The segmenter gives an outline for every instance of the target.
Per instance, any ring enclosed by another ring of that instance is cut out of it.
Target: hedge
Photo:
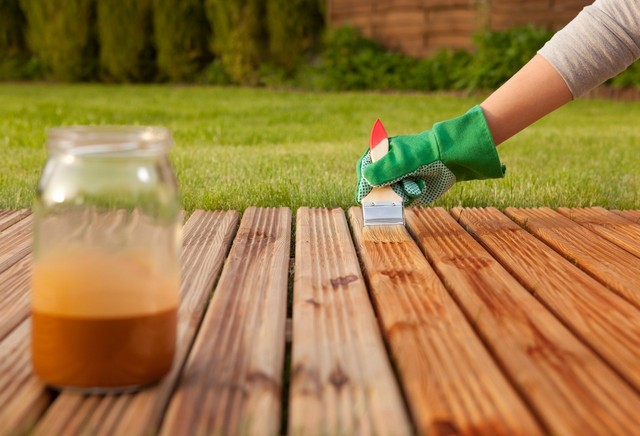
[[[211,29],[206,17],[203,0],[153,0],[153,8],[155,35],[154,40],[157,53],[157,62],[160,78],[176,82],[189,81],[193,80],[195,76],[212,58],[208,46],[211,33]]]
[[[97,51],[96,36],[93,32],[93,23],[95,23],[95,7],[94,0],[21,0],[20,5],[26,17],[26,39],[30,50],[42,63],[45,73],[50,77],[58,80],[67,81],[83,80],[95,76],[97,62]]]
[[[123,82],[140,81],[149,81],[155,78],[155,55],[153,47],[153,34],[151,10],[151,0],[124,1],[120,0],[97,0],[97,26],[100,45],[100,76],[107,81]]]
[[[381,44],[363,37],[355,28],[324,29],[325,0],[138,0],[130,2],[115,0],[0,0],[0,79],[51,78],[62,81],[98,80],[123,82],[132,81],[163,81],[300,87],[310,89],[348,90],[355,89],[443,90],[452,89],[494,89],[516,72],[552,34],[547,30],[531,27],[509,29],[505,31],[485,31],[474,36],[475,51],[442,51],[422,60],[385,49]],[[620,87],[640,87],[640,61],[608,83]]]
[[[206,0],[206,9],[208,17],[213,29],[213,36],[211,46],[214,53],[219,56],[224,69],[235,82],[246,85],[259,85],[260,77],[258,70],[260,66],[267,58],[266,53],[267,40],[266,27],[263,18],[265,14],[265,0]]]
[[[304,60],[304,56],[311,48],[315,46],[324,24],[324,17],[318,0],[267,0],[266,21],[269,38],[269,61],[291,74]]]

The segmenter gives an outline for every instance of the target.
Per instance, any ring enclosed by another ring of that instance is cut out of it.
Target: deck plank
[[[26,319],[0,342],[0,400],[0,428],[3,434],[24,434],[38,418],[51,401],[52,395],[32,373],[30,359],[30,319]]]
[[[86,397],[69,392],[61,393],[38,424],[36,431],[47,434],[71,434],[76,430],[81,434],[112,434],[145,435],[156,432],[175,386],[204,314],[204,310],[212,289],[220,274],[221,269],[239,219],[239,214],[233,211],[223,212],[195,211],[185,225],[182,258],[181,302],[178,313],[178,325],[176,354],[171,372],[157,385],[147,388],[135,395],[124,395],[116,397],[96,397],[91,400],[92,408],[82,402]],[[101,427],[106,424],[114,427],[109,429]],[[78,418],[82,425],[78,428]]]
[[[358,252],[363,263],[371,294],[388,345],[398,371],[418,434],[484,433],[489,434],[537,434],[540,430],[536,421],[500,370],[407,231],[401,231],[397,240],[386,242],[371,241],[362,237],[362,209],[353,207],[348,211]]]
[[[588,273],[610,289],[640,308],[640,261],[632,254],[577,223],[548,208],[528,209],[506,208],[505,214]]]
[[[13,220],[10,226],[7,226],[4,230],[0,230],[0,272],[4,271],[19,261],[31,251],[32,239],[32,215],[21,215],[16,212],[19,220]]]
[[[640,210],[612,210],[611,212],[623,217],[624,218],[635,223],[640,223]]]
[[[640,425],[640,398],[636,392],[594,353],[582,343],[491,256],[442,208],[427,209],[409,209],[406,213],[408,226],[421,248],[488,346],[542,420],[550,433],[567,434],[632,434]]]
[[[598,282],[494,208],[479,209],[453,208],[452,214],[508,271],[548,308],[585,343],[589,345],[640,392],[640,310],[610,291]]]
[[[183,434],[277,434],[280,426],[281,391],[284,359],[287,288],[291,231],[291,211],[285,208],[251,208],[245,211],[235,240],[183,373],[180,384],[171,401],[161,431],[164,435]]]
[[[30,300],[29,293],[30,289],[31,267],[31,255],[28,254],[10,267],[0,274],[0,294],[2,297],[0,300],[0,341],[15,328],[20,323],[29,316],[29,308]]]
[[[292,367],[291,376],[288,422],[290,435],[378,434],[383,435],[412,433],[409,420],[381,335],[362,275],[343,209],[316,209],[302,208],[297,211],[293,319]]]
[[[632,222],[618,215],[603,208],[597,207],[590,208],[558,208],[557,212],[568,218],[580,224],[593,232],[610,241],[640,258],[640,225]]]
[[[0,210],[0,232],[6,229],[31,214],[31,211],[28,209],[21,209],[19,210]]]

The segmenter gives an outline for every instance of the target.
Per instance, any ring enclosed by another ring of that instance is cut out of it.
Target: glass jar
[[[159,380],[171,369],[174,354],[180,281],[181,209],[176,180],[168,158],[172,140],[170,131],[157,127],[71,127],[50,130],[47,143],[49,157],[41,175],[34,207],[34,242],[31,307],[32,323],[32,361],[35,373],[47,384],[55,388],[71,388],[92,393],[101,393],[129,391]]]

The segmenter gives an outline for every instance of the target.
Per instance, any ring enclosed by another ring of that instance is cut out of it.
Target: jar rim
[[[50,151],[62,151],[77,154],[106,154],[141,151],[154,152],[166,152],[173,143],[170,129],[159,126],[115,125],[102,125],[100,126],[74,126],[53,128],[48,131],[47,146]]]

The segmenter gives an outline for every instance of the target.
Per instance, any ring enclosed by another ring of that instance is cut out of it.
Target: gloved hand
[[[433,202],[459,181],[478,179],[501,178],[505,173],[505,166],[501,165],[494,143],[481,107],[475,106],[460,117],[434,124],[432,129],[416,135],[403,135],[389,138],[389,152],[373,164],[368,150],[358,162],[356,168],[358,183],[356,190],[356,201],[360,202],[375,186],[391,185],[395,192],[402,196],[405,202],[414,206],[429,204]]]

